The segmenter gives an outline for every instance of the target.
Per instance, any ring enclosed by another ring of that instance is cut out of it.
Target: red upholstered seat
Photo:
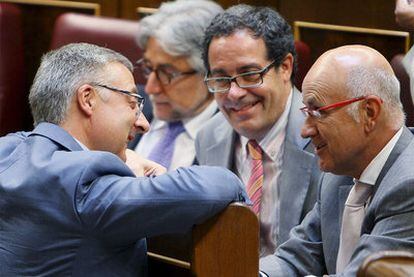
[[[295,78],[294,83],[296,87],[300,90],[302,90],[302,83],[304,78],[311,66],[311,51],[309,46],[305,43],[301,41],[295,41],[295,49],[297,53],[297,69]]]
[[[400,96],[407,118],[406,125],[413,127],[414,125],[414,107],[413,102],[410,91],[410,81],[409,76],[406,71],[402,63],[404,56],[403,54],[399,54],[394,56],[390,63],[393,69],[396,76],[400,82]]]
[[[23,39],[21,17],[21,13],[18,7],[10,3],[0,3],[0,135],[19,130],[24,129],[24,121],[25,117],[28,112],[27,95],[25,91],[24,60]]]
[[[95,44],[112,49],[123,54],[134,63],[142,56],[142,52],[135,41],[138,30],[139,23],[136,21],[114,18],[102,17],[80,14],[70,13],[66,13],[59,16],[56,20],[52,37],[51,50],[70,43],[77,42],[86,42]],[[136,69],[134,74],[136,83],[145,84],[145,80],[139,71]]]

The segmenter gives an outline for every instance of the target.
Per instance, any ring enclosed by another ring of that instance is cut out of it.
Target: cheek
[[[221,108],[224,106],[225,100],[225,96],[226,98],[225,94],[215,93],[214,95],[214,99],[219,107]]]

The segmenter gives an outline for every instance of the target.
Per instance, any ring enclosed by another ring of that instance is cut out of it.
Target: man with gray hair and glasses
[[[145,90],[151,100],[154,116],[150,131],[144,135],[137,146],[131,145],[138,153],[149,159],[157,162],[169,169],[173,169],[183,166],[188,166],[196,163],[194,142],[197,133],[204,123],[218,111],[217,106],[203,81],[205,70],[201,56],[201,48],[204,31],[215,15],[221,12],[222,8],[212,1],[203,0],[195,1],[178,0],[171,2],[163,3],[155,14],[148,16],[141,20],[138,33],[138,44],[144,51],[143,58],[138,63],[147,78]]]
[[[274,255],[261,262],[260,267],[268,276],[303,276],[307,275],[324,276],[356,276],[358,269],[369,255],[388,250],[404,250],[412,252],[414,248],[414,170],[414,142],[412,133],[404,125],[405,118],[399,95],[399,83],[388,61],[377,51],[366,46],[352,45],[337,48],[324,53],[311,68],[303,81],[303,112],[308,116],[302,128],[302,136],[311,139],[319,159],[319,167],[326,172],[321,179],[320,188],[316,205],[307,215],[301,224],[293,229],[288,240],[278,248]]]
[[[164,174],[165,169],[138,156],[135,152],[126,149],[127,143],[137,133],[148,130],[148,123],[141,113],[143,104],[141,96],[137,94],[132,72],[132,64],[122,55],[106,48],[84,43],[68,45],[44,55],[30,92],[29,98],[35,126],[34,131],[10,134],[0,139],[0,276],[146,276],[146,237],[167,233],[185,232],[195,225],[214,215],[233,201],[245,198],[240,182],[234,174],[226,169],[200,166],[184,168]]]
[[[260,222],[260,256],[263,258],[273,253],[277,246],[286,240],[292,227],[297,226],[315,203],[319,173],[315,156],[309,140],[300,138],[300,127],[305,118],[299,110],[301,103],[300,92],[292,85],[295,69],[295,51],[293,37],[290,26],[278,13],[270,8],[239,5],[230,8],[215,18],[207,29],[203,47],[204,61],[208,71],[205,80],[209,90],[215,98],[221,112],[212,118],[198,134],[196,142],[197,158],[200,164],[223,166],[233,170],[242,180],[253,203],[253,211],[258,215]]]

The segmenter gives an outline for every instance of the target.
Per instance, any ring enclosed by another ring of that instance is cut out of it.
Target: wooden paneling
[[[291,24],[295,21],[306,21],[331,24],[351,26],[397,30],[401,30],[395,22],[394,13],[394,9],[395,1],[385,0],[367,0],[363,1],[357,0],[338,1],[326,0],[311,1],[307,0],[280,0],[278,4],[278,10]]]
[[[349,26],[344,26],[296,21],[294,24],[294,29],[295,39],[305,42],[311,49],[312,60],[314,61],[324,52],[329,49],[348,44],[363,44],[374,48],[378,50],[389,60],[399,53],[405,53],[409,48],[409,32],[383,30],[385,29],[361,28]]]

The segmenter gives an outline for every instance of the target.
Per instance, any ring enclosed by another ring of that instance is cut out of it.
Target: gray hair
[[[65,120],[71,101],[79,87],[85,84],[101,83],[105,80],[104,67],[111,63],[121,63],[132,72],[133,67],[130,61],[122,55],[112,50],[87,43],[73,43],[47,53],[42,57],[40,66],[37,72],[32,86],[30,90],[29,100],[35,126],[41,122],[49,122],[59,125]]]
[[[405,116],[400,98],[400,83],[394,74],[379,68],[374,68],[358,67],[349,72],[346,85],[348,89],[350,98],[358,97],[362,96],[375,95],[379,97],[383,100],[383,105],[385,112],[387,112],[393,127],[400,128],[405,122]],[[347,111],[357,122],[359,122],[358,109],[358,105],[351,105]]]
[[[152,37],[156,39],[164,51],[172,56],[186,56],[190,65],[198,72],[204,73],[205,70],[202,59],[202,44],[205,30],[208,26],[213,18],[223,10],[219,5],[214,2],[205,0],[178,0],[176,1],[163,3],[155,14],[145,17],[140,21],[137,39],[138,45],[143,49],[145,49],[149,38]]]

